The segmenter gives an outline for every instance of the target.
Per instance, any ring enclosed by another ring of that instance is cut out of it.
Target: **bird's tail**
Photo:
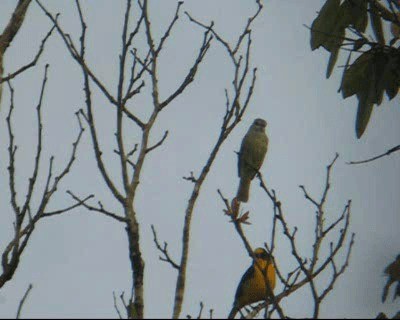
[[[390,286],[392,285],[393,281],[392,282],[390,278],[389,278],[384,288],[382,296],[382,302],[383,304],[386,300]]]
[[[239,186],[237,194],[237,200],[241,202],[247,202],[249,198],[249,192],[251,180],[243,177],[240,180]]]
[[[234,319],[235,316],[238,310],[236,306],[233,306],[232,309],[229,314],[227,318],[230,319]]]
[[[393,302],[399,295],[400,297],[400,280],[397,284],[395,292],[394,291]]]

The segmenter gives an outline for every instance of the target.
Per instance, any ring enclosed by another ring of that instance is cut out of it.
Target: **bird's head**
[[[270,254],[264,249],[260,247],[254,250],[254,254],[258,265],[263,269],[269,264],[272,262],[272,259]]]
[[[253,130],[257,131],[258,132],[264,132],[267,125],[267,123],[264,119],[258,118],[256,119],[255,119],[252,125]]]

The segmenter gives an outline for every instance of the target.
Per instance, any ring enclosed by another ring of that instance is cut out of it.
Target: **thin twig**
[[[113,290],[113,296],[114,308],[116,311],[119,317],[119,319],[123,319],[120,311],[118,307],[116,299],[115,293]]]
[[[201,319],[202,313],[204,306],[203,302],[200,302],[200,308],[199,313],[197,317],[197,319]]]
[[[310,259],[311,263],[307,266],[306,261],[300,255],[295,242],[296,227],[292,233],[289,229],[280,203],[277,198],[275,191],[269,191],[264,182],[261,173],[257,175],[260,181],[260,185],[271,200],[278,211],[277,218],[283,228],[284,234],[289,241],[293,257],[298,261],[298,267],[288,274],[287,280],[283,281],[278,267],[274,261],[275,268],[279,278],[285,285],[283,291],[275,296],[276,301],[279,301],[308,283],[311,289],[314,303],[314,317],[318,316],[320,303],[333,287],[333,285],[348,266],[352,247],[354,243],[354,233],[351,237],[348,247],[345,261],[341,267],[336,266],[334,262],[334,258],[343,247],[350,224],[350,210],[351,200],[347,203],[342,214],[329,226],[325,229],[323,228],[324,214],[324,204],[326,200],[330,185],[330,176],[331,170],[338,156],[336,153],[335,159],[327,166],[327,171],[325,185],[321,199],[319,202],[312,198],[307,192],[305,188],[301,186],[306,199],[311,202],[318,208],[316,216],[316,237],[313,246],[312,255]],[[320,261],[319,253],[319,249],[324,239],[329,232],[337,228],[340,222],[344,224],[338,233],[339,237],[336,243],[331,245],[331,252],[329,256]],[[319,274],[326,269],[330,264],[332,267],[332,279],[322,291],[322,293],[318,293],[317,287],[315,281]],[[321,263],[317,265],[317,260]],[[271,315],[273,310],[268,313]],[[289,279],[294,276],[292,280]]]
[[[45,212],[41,215],[44,217],[47,217],[61,214],[72,210],[75,208],[85,204],[86,201],[94,197],[94,195],[89,195],[84,199],[79,201],[75,204],[62,209],[60,209],[53,211],[49,212]],[[68,191],[67,192],[68,194]]]
[[[101,213],[118,221],[121,222],[127,223],[128,219],[124,217],[122,217],[114,213],[104,209],[103,204],[102,206],[101,202],[98,203],[99,207],[95,207],[87,204],[86,201],[94,197],[94,195],[90,195],[85,198],[86,199],[81,199],[68,189],[67,193],[78,203],[74,206],[81,205],[83,206],[90,211]]]
[[[162,247],[159,242],[157,236],[156,229],[155,231],[154,225],[151,225],[151,227],[153,234],[153,240],[157,248],[163,255],[163,258],[161,255],[159,258],[160,260],[168,263],[174,268],[178,270],[180,269],[180,266],[173,261],[170,256],[167,249],[168,245],[167,242],[164,242],[164,246]]]
[[[161,140],[155,144],[155,145],[148,148],[147,149],[145,152],[148,153],[160,146],[161,146],[167,137],[169,132],[170,131],[166,130]]]
[[[16,319],[20,319],[20,315],[22,310],[22,308],[30,292],[33,287],[32,283],[31,285],[30,283],[24,295],[19,304],[19,306],[17,312]]]
[[[35,56],[31,62],[23,66],[17,70],[5,77],[1,78],[1,74],[0,77],[0,84],[3,82],[8,81],[14,78],[18,75],[31,68],[35,66],[44,50],[45,44],[55,28],[55,26],[53,26],[47,34],[42,41],[38,51]]]
[[[186,177],[182,177],[183,179],[191,182],[196,183],[197,181],[197,180],[194,176],[193,171],[191,171],[190,174],[190,176]]]
[[[400,151],[400,145],[398,145],[390,149],[384,153],[373,157],[365,160],[357,161],[352,161],[346,163],[348,164],[360,164],[370,162],[391,154],[392,153],[399,151]]]

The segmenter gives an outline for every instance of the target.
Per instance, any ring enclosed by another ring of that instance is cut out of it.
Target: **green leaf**
[[[332,73],[332,72],[337,60],[339,51],[339,47],[337,47],[337,49],[331,52],[331,53],[328,64],[327,68],[326,77],[327,78],[329,78]]]
[[[358,31],[363,33],[365,30],[367,26],[368,21],[367,4],[367,0],[346,0],[349,1],[352,7],[352,19],[351,23]]]
[[[388,65],[389,60],[387,54],[382,51],[379,51],[374,54],[374,58],[371,63],[373,67],[371,72],[375,72],[373,79],[375,80],[374,87],[374,96],[371,100],[379,106],[383,100],[383,96],[385,89],[385,82],[384,80]]]
[[[371,60],[373,56],[369,50],[358,57],[348,69],[344,71],[343,81],[341,89],[343,98],[345,99],[361,91],[367,79],[366,74],[368,71]]]
[[[389,60],[385,68],[383,79],[385,90],[387,95],[390,100],[394,98],[397,94],[399,90],[400,84],[400,58],[396,57],[389,56]]]
[[[372,112],[373,106],[373,104],[368,97],[368,93],[365,94],[367,95],[363,95],[359,97],[359,101],[357,113],[356,124],[356,135],[359,140],[363,134],[364,133],[370,118]]]
[[[326,50],[332,53],[333,52],[339,49],[344,39],[345,33],[345,28],[341,23],[340,21],[337,21],[334,28],[331,32],[330,36],[326,38],[326,40],[323,46]]]
[[[375,73],[371,71],[369,81],[364,84],[366,84],[363,88],[357,95],[359,101],[358,106],[356,120],[356,135],[359,140],[364,133],[368,124],[372,111],[374,103],[373,99],[375,88],[374,89],[375,77]],[[372,65],[370,69],[374,69]]]
[[[321,9],[321,10],[316,18],[313,22],[311,26],[311,39],[310,41],[311,49],[314,50],[318,48],[326,42],[335,26],[337,14],[339,10],[340,4],[340,0],[327,0]]]
[[[382,25],[382,20],[380,16],[379,12],[374,2],[370,2],[370,9],[369,14],[373,31],[375,35],[375,37],[379,44],[383,45],[385,44],[385,40]]]
[[[354,19],[353,15],[354,15],[353,9],[354,5],[352,2],[352,0],[345,0],[340,7],[340,15],[342,16],[342,20],[345,27],[346,27],[351,24],[353,19]]]

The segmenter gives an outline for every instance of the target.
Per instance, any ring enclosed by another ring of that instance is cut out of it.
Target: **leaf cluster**
[[[340,49],[346,49],[350,51],[343,73],[340,90],[344,99],[353,95],[358,97],[358,108],[356,120],[356,131],[357,139],[361,137],[365,131],[375,104],[379,106],[382,102],[384,92],[391,101],[397,94],[400,86],[400,46],[395,44],[400,37],[393,31],[400,27],[399,15],[400,4],[389,0],[387,8],[377,0],[331,0],[327,0],[312,24],[310,45],[312,50],[322,47],[330,52],[330,56],[325,77],[329,78],[337,61]],[[386,44],[383,23],[391,23],[393,38]],[[364,35],[369,21],[374,36],[372,40]],[[350,62],[352,52],[362,52],[351,64]],[[356,38],[346,38],[346,30],[350,31]],[[364,51],[360,50],[364,47],[368,48]]]

